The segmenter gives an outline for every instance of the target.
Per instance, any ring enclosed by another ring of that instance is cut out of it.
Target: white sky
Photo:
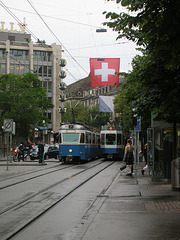
[[[62,56],[67,60],[67,65],[65,70],[67,70],[67,76],[64,80],[65,83],[69,84],[87,76],[90,71],[89,62],[89,58],[105,57],[108,58],[120,58],[120,72],[127,72],[132,69],[131,64],[132,58],[139,53],[135,48],[135,44],[125,39],[116,40],[118,33],[108,28],[106,33],[97,33],[96,29],[101,27],[104,28],[102,24],[105,20],[105,15],[101,14],[105,11],[113,11],[117,13],[125,10],[118,4],[113,1],[107,2],[104,0],[53,0],[49,1],[41,0],[29,0],[40,14],[46,23],[57,37],[56,39],[36,13],[28,2],[28,0],[2,0],[1,2],[7,6],[14,14],[17,17],[22,21],[25,16],[27,26],[35,36],[41,40],[45,40],[48,45],[54,43],[58,44],[62,43],[71,55],[71,57],[65,50]],[[16,21],[0,4],[0,22],[5,20],[5,27],[10,29],[10,22],[14,22],[14,28],[19,29]],[[33,42],[37,41],[32,37]]]

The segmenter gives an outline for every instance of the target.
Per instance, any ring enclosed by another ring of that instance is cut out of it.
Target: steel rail
[[[62,183],[70,179],[68,178],[70,177],[67,177],[63,179],[50,185],[49,186],[44,188],[37,192],[31,194],[25,198],[20,201],[16,202],[17,203],[12,204],[8,207],[4,209],[3,208],[0,212],[0,216],[1,215],[13,209],[14,208],[15,208],[21,204],[23,204],[27,201],[28,201],[38,195],[56,186],[57,185]],[[103,163],[104,162],[100,162],[94,165],[89,167],[89,168],[81,170],[80,172],[76,173],[73,175],[71,176],[73,177],[78,175],[82,173],[99,165]],[[56,169],[54,172],[57,171]],[[32,177],[31,180],[33,179]],[[45,175],[44,173],[43,175]]]
[[[109,167],[113,164],[114,164],[114,160],[113,162],[111,162],[107,165],[98,171],[94,174],[89,177],[85,180],[83,181],[73,188],[68,192],[61,197],[52,204],[48,206],[47,207],[47,208],[43,210],[43,211],[39,213],[31,219],[25,223],[21,226],[19,226],[19,228],[13,232],[9,234],[10,235],[5,238],[1,240],[9,240],[16,236],[18,234],[34,222],[39,218],[43,216],[46,212],[50,210],[54,207],[59,203],[61,202],[71,194],[74,192],[86,183],[103,171]],[[96,166],[91,166],[91,167],[73,175],[71,176],[73,177],[78,175]],[[58,183],[56,185],[64,181],[65,181],[70,179],[68,177],[63,180],[62,180]]]

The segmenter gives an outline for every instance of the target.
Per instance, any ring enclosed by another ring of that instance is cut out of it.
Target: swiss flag
[[[116,74],[114,73],[119,73],[120,63],[120,59],[118,58],[91,58],[90,61],[90,68],[91,84],[91,88],[97,87],[100,86],[112,86],[116,83],[119,83],[119,76]]]

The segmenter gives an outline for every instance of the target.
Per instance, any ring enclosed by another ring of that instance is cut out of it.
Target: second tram
[[[121,160],[123,159],[124,151],[124,141],[122,133],[122,132],[123,131],[118,128],[112,126],[106,127],[108,126],[105,126],[101,128],[100,137],[101,135],[101,150],[102,158],[103,156],[106,160],[108,159]]]

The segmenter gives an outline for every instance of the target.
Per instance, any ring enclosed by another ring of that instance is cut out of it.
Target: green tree
[[[104,23],[114,30],[118,32],[118,38],[124,37],[137,43],[137,45],[142,46],[148,51],[152,53],[156,58],[160,58],[163,63],[169,67],[179,67],[180,63],[180,48],[179,41],[178,37],[180,32],[180,16],[179,12],[180,6],[180,1],[168,0],[151,1],[147,0],[116,0],[116,3],[120,4],[125,7],[127,11],[119,13],[110,12],[106,13],[106,17],[111,21]]]
[[[1,117],[0,119],[2,124],[3,119],[9,118],[13,120],[16,124],[16,137],[27,138],[34,129],[34,127],[42,124],[42,120],[48,120],[44,115],[45,111],[52,108],[53,106],[51,102],[46,95],[46,91],[41,87],[41,83],[37,76],[31,73],[28,73],[24,75],[6,74],[0,76],[0,101]]]
[[[110,113],[99,112],[99,107],[98,105],[90,108],[89,109],[89,114],[88,121],[89,119],[88,124],[90,125],[100,129],[102,125],[103,126],[105,125],[109,122],[110,118],[110,115],[111,117]]]
[[[70,103],[65,103],[65,106],[67,109],[66,113],[63,113],[62,116],[62,122],[73,122],[72,107],[74,113],[75,121],[78,122],[84,123],[90,126],[95,127],[100,129],[100,127],[104,125],[108,122],[110,118],[110,114],[108,113],[100,113],[98,109],[98,106],[93,106],[95,107],[89,108],[85,107],[82,103],[78,103],[77,101],[72,101],[70,105]]]
[[[104,23],[114,30],[118,32],[118,38],[126,37],[126,38],[135,42],[143,48],[143,56],[134,59],[132,72],[127,76],[128,80],[128,88],[133,102],[138,112],[143,114],[144,112],[155,111],[159,113],[159,118],[163,119],[170,122],[180,122],[180,112],[179,107],[180,101],[177,93],[180,91],[180,47],[177,36],[179,35],[180,29],[180,16],[179,12],[180,6],[180,1],[166,0],[153,1],[145,0],[116,0],[117,3],[121,3],[128,11],[119,14],[110,12],[105,15],[111,21]],[[129,85],[133,83],[133,87]]]
[[[68,102],[64,104],[65,108],[67,109],[65,113],[62,114],[62,122],[71,122],[71,123],[75,120],[77,122],[81,122],[86,123],[88,120],[88,110],[82,103],[78,103],[78,101],[71,101],[73,102],[69,103]],[[73,114],[74,116],[75,119],[73,119]]]

